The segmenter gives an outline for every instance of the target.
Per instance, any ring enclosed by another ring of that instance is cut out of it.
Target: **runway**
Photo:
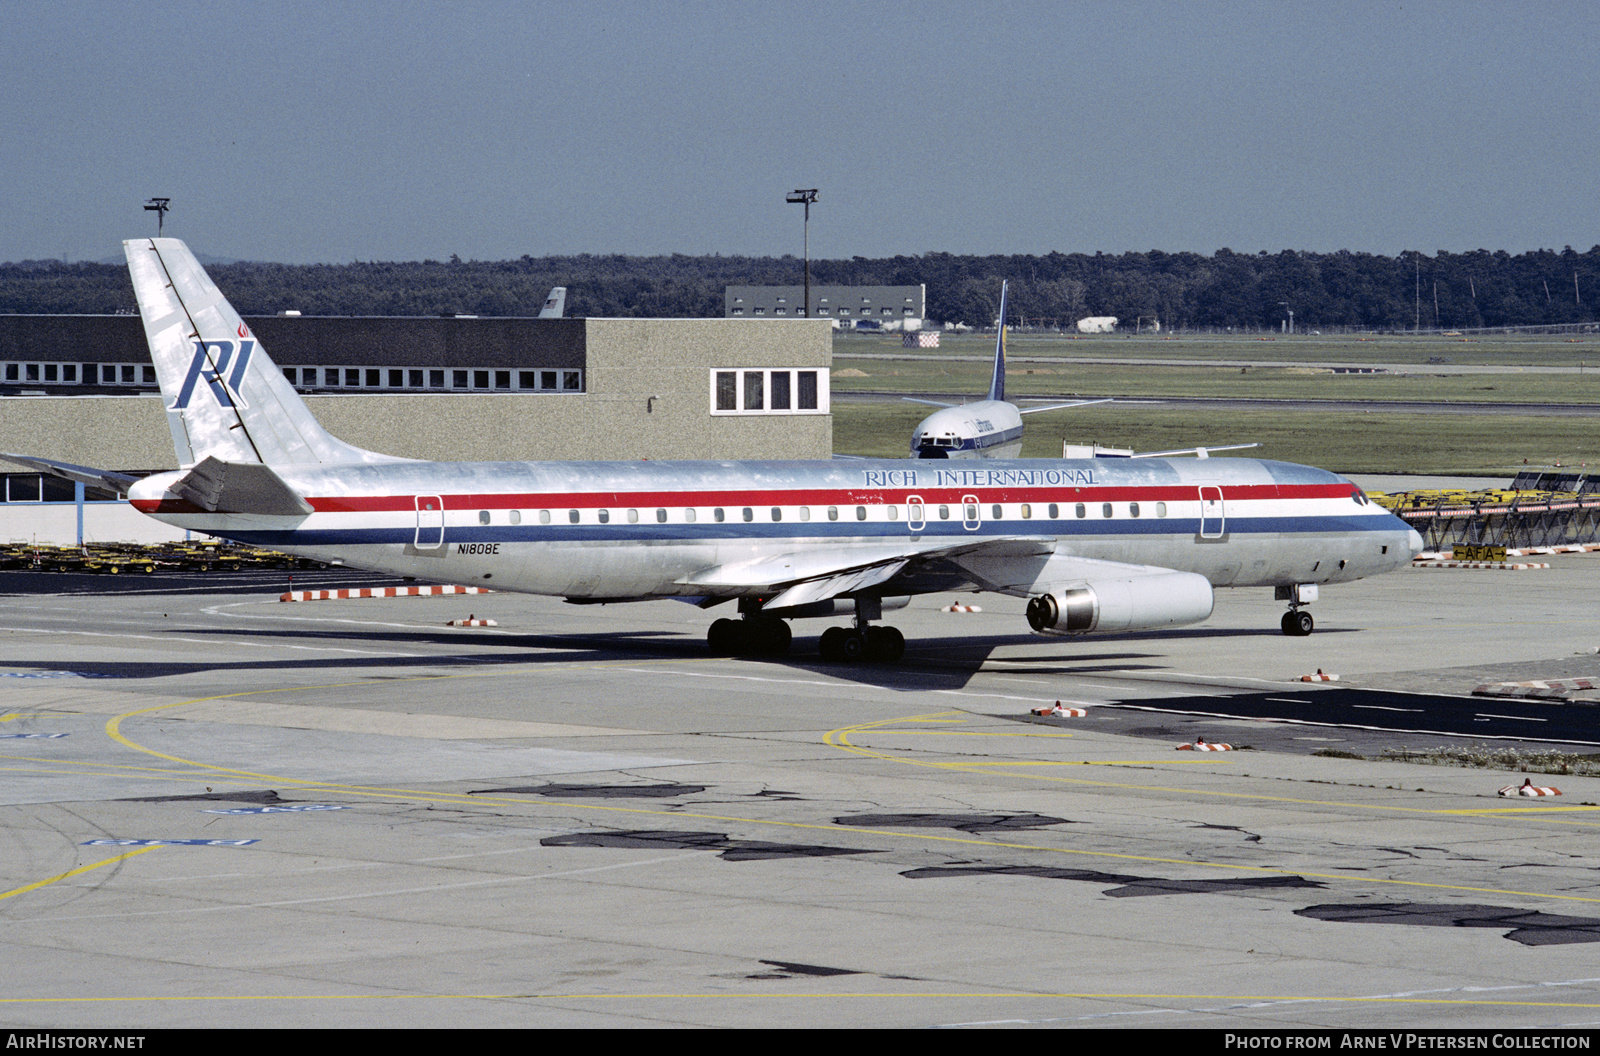
[[[1283,637],[1270,591],[1221,592],[1213,620],[1184,632],[1071,640],[1027,636],[1020,601],[980,595],[981,613],[942,613],[933,597],[891,617],[911,642],[904,665],[843,667],[815,659],[822,620],[798,623],[795,654],[781,662],[710,658],[702,645],[707,613],[671,602],[582,608],[518,595],[279,603],[282,576],[109,579],[0,574],[5,650],[0,655],[0,935],[7,971],[0,1013],[10,1027],[341,1026],[573,1026],[1586,1027],[1600,1018],[1597,777],[1528,775],[1563,795],[1530,801],[1495,795],[1525,775],[1378,760],[1382,752],[1503,737],[1523,751],[1598,741],[1592,706],[1469,698],[1477,682],[1600,674],[1590,599],[1600,584],[1600,555],[1565,555],[1537,573],[1410,571],[1323,591],[1312,637]],[[1037,719],[1030,709],[1059,700],[1087,708],[1083,719]],[[1234,745],[1233,752],[1177,751],[1201,738]],[[1322,687],[1297,681],[1320,667],[1342,679]],[[498,627],[447,628],[470,613]],[[297,590],[333,585],[297,573]]]

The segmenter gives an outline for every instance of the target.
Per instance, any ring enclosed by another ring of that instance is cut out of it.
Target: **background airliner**
[[[768,656],[788,651],[791,618],[853,612],[854,624],[825,631],[820,648],[829,660],[898,659],[906,646],[900,631],[873,622],[912,594],[988,590],[1027,599],[1027,623],[1044,635],[1126,631],[1194,623],[1210,616],[1215,586],[1269,586],[1290,603],[1285,633],[1309,634],[1317,584],[1349,581],[1403,567],[1422,546],[1419,535],[1333,473],[1294,464],[1247,459],[1025,460],[956,464],[904,460],[713,462],[429,462],[402,459],[354,447],[326,433],[182,241],[157,238],[125,242],[130,271],[166,405],[180,469],[139,479],[33,457],[5,456],[32,467],[125,492],[135,508],[170,525],[293,553],[421,579],[559,596],[581,604],[689,597],[706,607],[731,600],[742,618],[714,621],[707,638],[714,651]]]
[[[1007,283],[1002,283],[994,364],[990,389],[986,399],[966,404],[955,405],[933,400],[905,397],[910,401],[946,408],[923,419],[912,431],[910,457],[928,459],[969,459],[980,458],[1011,459],[1020,456],[1023,434],[1022,415],[1112,401],[1107,399],[1064,402],[1035,407],[1021,408],[1005,400]]]

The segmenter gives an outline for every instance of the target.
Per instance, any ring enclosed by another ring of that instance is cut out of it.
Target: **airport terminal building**
[[[896,286],[826,286],[813,284],[809,291],[814,318],[828,319],[839,329],[866,328],[896,330],[920,330],[926,317],[926,285]],[[806,317],[805,305],[806,291],[803,286],[725,286],[725,317],[732,319],[789,319]]]
[[[831,327],[800,318],[618,319],[323,317],[281,315],[245,320],[327,430],[354,445],[403,457],[436,460],[828,459],[833,452],[830,401]],[[139,473],[176,468],[174,450],[139,316],[0,316],[0,449],[77,464]],[[172,538],[173,530],[69,482],[0,465],[0,542],[155,541]]]

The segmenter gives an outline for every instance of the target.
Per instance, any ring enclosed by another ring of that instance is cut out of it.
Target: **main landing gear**
[[[876,597],[855,599],[855,626],[828,628],[820,637],[820,655],[826,661],[848,663],[897,661],[903,657],[906,645],[904,635],[895,627],[870,625],[868,621],[882,618],[882,601]],[[773,657],[786,655],[791,647],[792,633],[786,619],[760,611],[760,601],[741,600],[741,619],[718,619],[708,628],[707,641],[711,654],[720,656]]]
[[[904,654],[906,643],[903,634],[892,626],[861,626],[851,627],[831,627],[823,633],[820,640],[820,654],[822,659],[833,662],[891,662],[899,660]]]
[[[890,626],[871,626],[868,621],[882,619],[882,599],[874,597],[857,597],[855,601],[854,627],[832,627],[823,633],[819,642],[821,658],[826,661],[851,663],[866,662],[895,662],[903,657],[906,643],[904,636],[898,629]]]
[[[723,618],[712,622],[707,635],[708,646],[713,655],[728,656],[780,656],[788,654],[793,635],[787,622],[779,617],[752,612],[737,620]]]

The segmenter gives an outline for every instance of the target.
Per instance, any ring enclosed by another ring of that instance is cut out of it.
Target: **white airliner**
[[[558,596],[580,604],[689,597],[703,606],[734,600],[743,619],[717,619],[707,637],[714,651],[768,656],[788,650],[788,618],[854,612],[853,627],[832,627],[821,638],[824,658],[894,660],[905,650],[901,632],[872,622],[913,594],[987,590],[1027,599],[1027,623],[1044,635],[1132,631],[1199,622],[1212,614],[1214,586],[1270,586],[1290,602],[1284,632],[1309,634],[1316,587],[1402,568],[1422,546],[1421,537],[1336,474],[1293,464],[1240,458],[992,461],[969,466],[900,460],[716,462],[432,462],[401,459],[353,447],[325,432],[182,241],[157,238],[124,243],[181,468],[140,479],[36,458],[7,456],[29,466],[125,492],[136,509],[174,526],[302,555],[420,579]]]
[[[1007,283],[1002,283],[995,355],[990,391],[984,400],[958,405],[931,400],[906,397],[910,401],[946,408],[925,418],[913,431],[909,457],[927,459],[1013,459],[1020,455],[1023,433],[1022,415],[1112,401],[1108,399],[1065,402],[1036,407],[1021,408],[1005,400]]]

